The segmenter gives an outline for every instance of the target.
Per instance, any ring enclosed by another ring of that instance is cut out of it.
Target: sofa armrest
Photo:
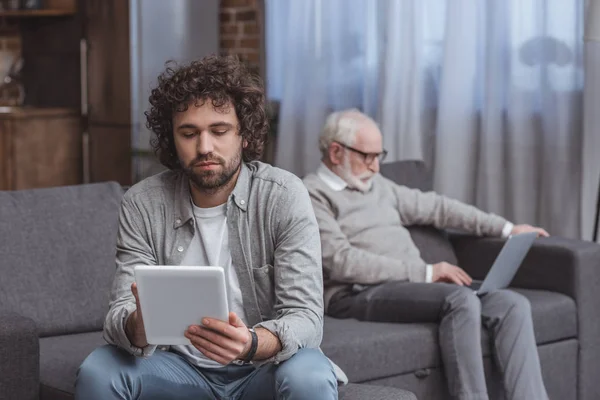
[[[600,307],[600,245],[590,242],[553,237],[537,239],[525,259],[510,286],[543,290],[562,293],[573,298],[577,304],[579,352],[579,399],[600,399],[600,386],[596,382],[600,372],[600,319],[597,314]],[[469,236],[452,234],[450,238],[456,253],[459,265],[475,278],[480,279],[484,277],[504,244],[505,240],[494,238],[476,238]]]
[[[18,399],[31,400],[39,398],[39,343],[36,326],[33,320],[12,312],[0,311],[0,400]]]
[[[590,242],[554,237],[537,239],[523,262],[510,286],[532,289],[545,290],[562,293],[571,297],[579,302],[586,300],[600,299],[600,291],[596,294],[596,288],[600,283],[600,246]],[[458,265],[475,279],[483,279],[489,270],[495,259],[504,245],[505,240],[497,238],[486,238],[457,234],[451,234],[450,239],[458,260]],[[588,298],[580,297],[585,295],[592,296]]]

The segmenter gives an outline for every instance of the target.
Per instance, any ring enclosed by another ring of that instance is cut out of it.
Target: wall
[[[223,53],[237,55],[251,67],[256,72],[264,76],[264,60],[262,27],[264,4],[264,0],[221,0],[220,11],[220,46]]]
[[[237,55],[250,66],[253,71],[265,79],[264,23],[264,0],[221,0],[220,9],[220,47],[222,53]],[[266,107],[269,114],[271,130],[263,154],[262,160],[269,163],[273,163],[276,146],[276,137],[278,113],[278,104],[269,102]]]

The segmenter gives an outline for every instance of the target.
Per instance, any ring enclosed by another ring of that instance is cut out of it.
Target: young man
[[[76,385],[76,399],[109,399],[337,399],[337,383],[332,364],[318,349],[322,336],[323,303],[321,258],[318,228],[307,191],[300,180],[291,174],[256,161],[262,152],[268,125],[264,107],[264,93],[257,80],[234,58],[211,56],[179,68],[166,68],[150,97],[151,109],[146,113],[148,126],[154,133],[153,146],[160,160],[169,170],[138,183],[125,193],[121,208],[116,257],[117,269],[103,335],[109,344],[92,352],[79,369]],[[200,326],[190,326],[185,333],[193,345],[172,346],[167,350],[158,349],[147,342],[133,274],[134,265],[220,265],[225,267],[231,311],[228,321],[205,319]]]
[[[526,299],[513,291],[502,290],[489,293],[480,299],[464,286],[471,283],[471,278],[459,267],[443,262],[426,266],[405,225],[433,225],[440,229],[453,228],[480,235],[503,236],[531,231],[547,237],[545,230],[525,225],[515,225],[498,216],[485,213],[471,206],[431,193],[425,193],[395,184],[379,175],[379,163],[385,156],[381,134],[375,122],[357,110],[347,110],[332,114],[327,120],[320,139],[323,162],[316,173],[305,178],[320,228],[325,285],[326,312],[335,317],[384,322],[438,322],[440,346],[450,393],[456,400],[488,399],[484,375],[480,335],[482,324],[490,333],[498,366],[504,376],[504,384],[508,399],[548,399],[543,383],[533,331],[530,307]]]

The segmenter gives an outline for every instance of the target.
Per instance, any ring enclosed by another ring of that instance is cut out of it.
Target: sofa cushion
[[[385,177],[399,184],[412,188],[418,189],[422,191],[431,191],[433,188],[433,184],[432,175],[423,161],[417,160],[406,160],[382,164],[380,167],[380,173]]]
[[[406,324],[362,322],[352,319],[336,319],[325,317],[324,333],[321,347],[324,353],[346,373],[350,382],[362,382],[409,372],[422,368],[435,366],[440,364],[438,352],[437,324]]]
[[[417,400],[417,397],[412,393],[401,389],[389,387],[361,384],[351,384],[339,387],[339,400]]]
[[[96,348],[106,344],[102,337],[102,331],[93,332],[78,334],[49,337],[40,339],[40,373],[41,393],[47,393],[52,392],[56,398],[59,393],[63,394],[65,399],[73,399],[74,386],[77,370],[86,357]]]
[[[458,261],[453,248],[446,233],[432,226],[409,226],[408,230],[413,241],[419,250],[422,259],[429,264],[435,264],[444,261],[458,266]]]
[[[550,399],[571,400],[577,400],[577,379],[579,342],[575,338],[538,346],[538,351],[544,383]],[[433,400],[446,400],[450,398],[446,379],[443,368],[435,367],[413,372],[369,381],[369,385],[380,385],[403,388],[414,393],[418,399]],[[489,357],[484,357],[483,361],[489,398],[493,400],[506,399],[499,371],[494,361]]]
[[[115,248],[119,206],[123,189],[116,183],[102,183],[77,186],[7,192],[0,192],[0,243],[2,256],[0,260],[0,309],[14,311],[35,321],[41,336],[90,331],[100,329],[107,310],[109,291],[115,269]]]
[[[442,365],[439,352],[437,324],[406,324],[361,322],[351,319],[337,319],[326,317],[322,347],[324,353],[343,369],[351,382],[360,382],[387,377]],[[567,296],[558,293],[520,289],[515,290],[526,296],[531,304],[536,339],[537,345],[576,337],[577,333],[576,307],[574,301]],[[485,329],[482,334],[482,349],[485,356],[490,355],[489,338]]]
[[[410,226],[408,229],[415,244],[419,250],[424,261],[429,264],[433,264],[444,261],[457,265],[457,258],[450,242],[445,232],[443,232],[431,226]],[[432,191],[432,178],[424,162],[416,160],[408,160],[382,164],[381,171],[382,175],[398,184],[423,191]]]

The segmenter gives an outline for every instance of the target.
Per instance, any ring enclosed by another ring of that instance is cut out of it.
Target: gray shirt
[[[378,174],[374,177],[371,189],[365,193],[345,187],[332,188],[316,174],[310,174],[303,180],[308,189],[319,225],[322,248],[326,307],[333,294],[352,285],[372,285],[394,280],[417,282],[426,282],[426,265],[405,226],[416,225],[432,225],[441,229],[458,229],[479,235],[500,236],[507,222],[504,218],[483,212],[474,207],[431,192],[426,193],[398,185]]]
[[[227,202],[227,220],[229,247],[243,297],[244,311],[249,326],[266,328],[280,338],[282,350],[266,362],[281,362],[291,357],[301,348],[318,348],[322,339],[323,317],[323,288],[320,245],[318,227],[306,188],[295,175],[259,162],[243,163],[236,185]],[[121,206],[117,241],[116,272],[111,293],[110,305],[104,326],[104,337],[107,342],[119,346],[132,354],[150,356],[157,346],[148,346],[142,349],[132,345],[125,334],[124,325],[127,318],[135,309],[135,301],[130,288],[134,279],[133,270],[135,265],[180,265],[189,246],[196,235],[188,180],[182,172],[166,171],[138,183],[125,193]]]

